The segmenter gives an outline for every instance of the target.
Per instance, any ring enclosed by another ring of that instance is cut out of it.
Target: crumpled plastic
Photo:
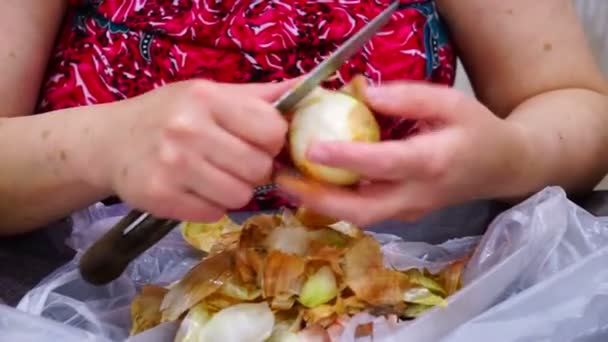
[[[447,241],[439,246],[418,242],[407,242],[388,234],[373,234],[382,243],[386,264],[399,269],[418,268],[438,270],[477,246],[464,274],[465,287],[448,299],[448,307],[431,309],[413,321],[390,324],[383,319],[364,314],[356,315],[346,327],[340,341],[353,342],[356,325],[374,321],[373,341],[462,341],[487,335],[493,340],[509,341],[548,340],[570,341],[563,336],[591,338],[608,330],[607,305],[597,306],[608,298],[608,272],[603,269],[608,261],[608,218],[595,217],[568,200],[562,188],[550,187],[500,215],[492,223],[483,237],[469,237]],[[14,313],[0,306],[0,341],[21,331],[30,339],[47,339],[49,332],[44,335],[31,328],[36,322],[47,329],[55,323],[54,333],[63,336],[62,341],[121,341],[127,339],[129,328],[129,305],[137,290],[145,283],[165,285],[178,279],[201,258],[183,241],[177,229],[134,262],[121,277],[109,285],[98,287],[89,286],[78,276],[77,263],[82,250],[127,212],[125,207],[95,207],[74,216],[74,232],[68,243],[79,252],[74,261],[55,271],[22,299]],[[131,338],[126,341],[171,341],[175,333],[176,324],[165,324]],[[67,333],[75,331],[73,339],[67,338]],[[569,329],[565,335],[561,331],[566,325]],[[568,303],[568,309],[556,303]]]

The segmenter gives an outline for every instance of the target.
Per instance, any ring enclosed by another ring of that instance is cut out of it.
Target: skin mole
[[[45,140],[49,137],[50,133],[50,131],[48,130],[43,130],[41,134],[42,139]]]
[[[62,161],[66,161],[68,156],[67,157],[67,152],[65,150],[61,150],[60,153],[60,158]]]
[[[551,51],[553,47],[551,43],[548,42],[544,44],[543,49],[543,50],[547,52]]]

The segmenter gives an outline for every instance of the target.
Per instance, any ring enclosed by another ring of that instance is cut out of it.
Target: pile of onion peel
[[[203,340],[270,342],[311,341],[311,334],[324,341],[335,340],[329,336],[339,336],[346,323],[352,316],[362,312],[385,317],[390,321],[412,319],[434,307],[445,307],[447,298],[461,287],[461,275],[468,256],[451,264],[437,274],[415,269],[400,271],[391,268],[384,263],[380,243],[352,224],[327,218],[305,209],[300,209],[295,214],[288,210],[273,214],[254,215],[239,225],[226,217],[215,223],[185,224],[183,233],[193,247],[208,254],[179,281],[165,288],[152,285],[147,285],[132,303],[131,314],[133,325],[131,335],[139,334],[164,322],[179,322],[180,326],[175,342],[197,342]],[[360,326],[358,335],[373,335],[373,326]]]

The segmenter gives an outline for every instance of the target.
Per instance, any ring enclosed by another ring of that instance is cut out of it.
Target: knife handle
[[[79,264],[79,270],[84,280],[94,285],[104,285],[120,277],[131,261],[139,256],[159,241],[180,224],[180,221],[154,218],[148,214],[136,210],[132,210],[98,240],[93,243],[83,255]]]

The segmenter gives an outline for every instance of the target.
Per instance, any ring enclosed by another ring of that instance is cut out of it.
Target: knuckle
[[[281,146],[285,140],[289,127],[287,120],[274,108],[269,104],[260,100],[256,100],[246,106],[245,110],[247,115],[251,115],[251,113],[255,113],[255,117],[260,119],[260,122],[264,122],[264,125],[259,127],[264,129],[263,134],[260,134],[260,138],[264,139],[264,142],[273,147]]]
[[[160,172],[155,173],[157,174],[151,176],[148,180],[144,190],[144,195],[146,196],[147,200],[153,203],[163,203],[168,198],[169,192],[165,178]]]
[[[279,118],[276,122],[275,126],[273,130],[275,133],[277,140],[281,141],[285,140],[285,138],[289,129],[289,126],[288,121],[281,117],[279,113],[275,111],[277,116],[279,116]]]
[[[185,88],[183,93],[189,98],[193,98],[196,99],[209,96],[212,91],[212,83],[206,80],[198,79],[196,80],[191,80],[183,84]]]
[[[423,174],[430,179],[440,179],[445,177],[450,170],[450,166],[455,155],[453,148],[449,146],[443,146],[443,148],[438,148],[426,149],[420,148],[417,156],[416,157],[421,165]]]
[[[167,118],[164,129],[166,135],[171,137],[175,136],[179,136],[188,135],[193,133],[196,126],[194,116],[190,114],[188,110],[177,109],[174,113]]]
[[[160,144],[158,153],[159,153],[158,157],[161,167],[169,167],[167,168],[181,167],[186,166],[187,162],[186,158],[183,152],[173,144],[169,142],[164,142]]]

